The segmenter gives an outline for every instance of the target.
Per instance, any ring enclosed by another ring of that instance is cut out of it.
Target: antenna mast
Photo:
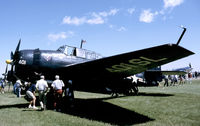
[[[86,43],[86,41],[82,39],[81,42],[80,48],[82,49],[83,42],[84,43]]]
[[[182,26],[180,27],[184,29],[181,35],[178,40],[176,45],[180,45],[179,44],[183,36],[186,31],[186,28]]]

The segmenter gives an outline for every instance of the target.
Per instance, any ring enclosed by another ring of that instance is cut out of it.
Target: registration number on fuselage
[[[141,57],[134,59],[129,60],[128,63],[122,63],[115,65],[111,66],[110,68],[106,68],[107,71],[112,72],[121,72],[133,69],[138,69],[138,67],[141,68],[141,66],[145,66],[153,63],[158,63],[158,62],[166,60],[167,58],[156,59],[152,59],[144,57],[141,56]]]
[[[22,65],[26,65],[26,60],[19,60],[19,62],[18,63]]]

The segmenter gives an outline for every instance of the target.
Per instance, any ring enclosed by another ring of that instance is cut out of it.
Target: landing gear
[[[126,90],[125,95],[129,96],[134,95],[138,95],[138,93],[139,91],[137,86],[132,86],[131,88],[127,89],[127,92]]]
[[[138,94],[139,91],[137,86],[133,86],[135,87],[132,87],[132,91],[134,92],[131,92],[135,95],[139,95]]]
[[[111,88],[110,88],[112,92],[111,93],[112,97],[116,96],[115,97],[119,96],[118,95],[118,94],[122,94],[127,96],[138,95],[139,90],[138,89],[138,84],[134,82],[132,82],[132,79],[125,79],[121,80],[119,80],[119,81],[114,83],[116,84],[115,87]]]

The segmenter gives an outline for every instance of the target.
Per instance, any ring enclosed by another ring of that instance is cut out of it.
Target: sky
[[[0,50],[0,74],[4,73],[6,66],[5,60],[10,59],[10,53],[16,49],[19,39],[21,39],[21,44],[20,49],[34,49],[55,50],[64,45],[69,45],[79,47],[82,39],[86,41],[83,46],[83,48],[97,52],[105,56],[109,56],[132,51],[151,47],[169,43],[176,43],[182,31],[181,26],[185,26],[187,30],[180,44],[182,46],[194,52],[196,54],[182,59],[162,66],[162,69],[168,70],[187,66],[191,63],[194,71],[200,71],[199,49],[200,35],[200,1],[198,0],[0,0]]]

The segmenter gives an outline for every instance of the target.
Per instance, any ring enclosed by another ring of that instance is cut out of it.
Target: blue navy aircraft
[[[169,70],[161,70],[161,66],[155,67],[157,68],[150,69],[138,74],[136,74],[136,76],[139,80],[139,78],[143,80],[139,81],[141,87],[142,86],[157,86],[159,85],[159,81],[160,83],[165,77],[165,75],[181,75],[183,76],[189,73],[193,68],[192,69],[191,64],[188,65],[190,66],[175,69]]]
[[[191,63],[188,64],[190,65],[185,67],[173,69],[172,71],[179,72],[184,72],[182,73],[186,74],[191,72],[193,68],[192,69]],[[179,75],[184,75],[180,73],[181,74],[176,74]],[[174,75],[175,75],[175,74],[174,73]]]
[[[6,63],[11,65],[11,70],[7,74],[7,80],[12,81],[19,79],[23,81],[28,81],[33,82],[39,79],[37,75],[44,75],[47,80],[53,80],[55,75],[60,75],[60,77],[65,83],[69,80],[73,81],[73,90],[92,92],[108,93],[110,91],[121,93],[126,93],[135,88],[137,85],[132,85],[131,81],[127,77],[132,75],[137,74],[156,67],[188,56],[194,54],[194,53],[178,45],[186,29],[185,27],[184,30],[177,43],[175,44],[166,44],[149,48],[144,49],[121,54],[107,57],[103,57],[99,54],[95,52],[80,48],[65,45],[60,47],[56,50],[49,50],[31,49],[19,50],[20,46],[21,40],[20,40],[14,53],[11,51],[11,60],[7,60]]]

